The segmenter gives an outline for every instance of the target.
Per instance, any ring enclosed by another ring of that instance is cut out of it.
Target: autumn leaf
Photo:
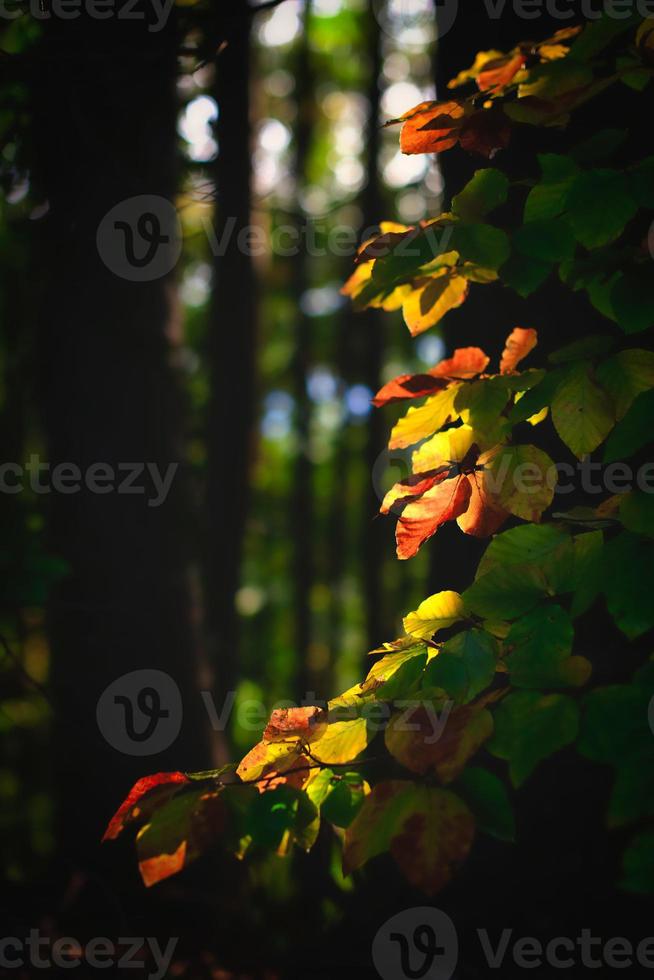
[[[467,509],[471,493],[471,487],[468,478],[461,474],[450,479],[445,479],[431,488],[415,499],[410,499],[403,507],[396,529],[397,557],[404,560],[414,556],[424,542],[434,534],[443,523],[455,519]]]
[[[453,782],[462,771],[468,761],[493,733],[493,718],[490,712],[482,706],[473,705],[454,707],[449,714],[444,707],[439,718],[431,705],[422,705],[408,712],[404,711],[394,715],[385,731],[385,743],[392,756],[402,765],[414,773],[422,775],[433,770],[444,785]]]
[[[452,357],[441,361],[434,368],[430,369],[429,374],[442,378],[448,378],[465,380],[472,378],[482,373],[490,363],[490,358],[478,347],[456,348]]]
[[[457,144],[461,127],[465,118],[472,112],[472,106],[454,99],[446,102],[423,102],[392,123],[403,122],[400,138],[400,148],[404,154],[436,153],[445,151]]]
[[[459,416],[454,407],[454,402],[460,385],[456,383],[430,397],[422,406],[409,408],[407,414],[397,422],[392,431],[389,445],[390,449],[406,448],[419,442],[441,429],[448,422],[453,421]]]
[[[128,824],[138,819],[146,818],[157,807],[176,793],[181,786],[188,784],[191,780],[183,773],[177,772],[161,773],[141,778],[137,781],[126,798],[112,818],[103,836],[102,841],[116,839]]]
[[[477,76],[477,85],[481,91],[499,92],[512,82],[515,77],[524,67],[526,63],[526,57],[522,52],[487,61]]]
[[[403,624],[406,633],[414,637],[425,639],[429,639],[440,630],[448,628],[465,617],[465,607],[458,593],[451,591],[442,591],[424,600],[415,611],[404,617]]]
[[[318,706],[307,706],[303,707],[275,709],[272,713],[263,734],[263,741],[269,742],[276,741],[284,741],[296,737],[308,741],[317,737],[327,724],[327,715],[325,709]]]
[[[429,374],[419,374],[413,375],[405,374],[397,377],[383,386],[371,401],[374,406],[379,407],[397,401],[418,398],[433,394],[447,387],[449,383],[444,379],[435,377]]]
[[[377,784],[365,801],[355,820],[346,831],[343,858],[343,873],[349,874],[377,855],[389,851],[399,869],[409,882],[429,895],[433,895],[447,884],[456,869],[468,856],[474,837],[474,820],[466,804],[455,794],[450,791],[399,780],[392,780]]]
[[[439,274],[428,278],[417,280],[402,306],[404,319],[412,336],[417,336],[440,321],[447,312],[460,306],[467,298],[469,286],[466,278],[452,273],[448,270],[442,270]]]
[[[535,347],[538,341],[538,336],[537,331],[531,328],[524,328],[516,327],[512,332],[507,339],[505,348],[500,363],[500,370],[501,374],[508,374],[514,372],[519,364]]]

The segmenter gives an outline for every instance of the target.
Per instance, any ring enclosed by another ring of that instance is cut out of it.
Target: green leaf
[[[575,238],[567,218],[561,217],[556,217],[545,220],[532,220],[522,226],[515,234],[513,239],[514,247],[521,253],[532,259],[547,263],[568,261],[573,258],[575,250]]]
[[[400,780],[392,780],[377,784],[365,801],[358,815],[346,832],[343,856],[343,868],[346,875],[358,869],[379,854],[389,851],[402,874],[416,887],[432,896],[450,880],[456,867],[468,856],[474,836],[474,820],[467,806],[458,796],[450,791]]]
[[[551,354],[548,359],[552,363],[557,365],[579,360],[587,360],[609,352],[615,345],[615,339],[605,335],[590,335],[563,347]]]
[[[605,440],[615,423],[615,410],[609,395],[594,382],[585,364],[577,364],[571,368],[555,392],[552,403],[552,420],[559,436],[572,452],[579,458],[592,452]]]
[[[549,585],[541,569],[532,565],[515,564],[509,566],[499,565],[477,579],[462,596],[467,608],[480,617],[493,620],[502,619],[512,619],[532,610],[549,591]]]
[[[467,703],[491,685],[495,675],[497,662],[498,649],[496,640],[487,633],[478,629],[473,629],[458,634],[443,644],[436,656],[431,659],[424,674],[424,685],[443,689],[456,703]]]
[[[615,318],[621,328],[625,333],[630,334],[643,331],[654,325],[654,282],[648,269],[637,269],[620,273],[611,283],[609,296],[611,308]]]
[[[560,369],[546,373],[542,382],[527,392],[511,410],[508,417],[511,424],[515,425],[528,419],[550,405],[555,393],[566,374]]]
[[[476,767],[470,767],[462,773],[457,784],[457,788],[472,811],[479,829],[501,840],[511,842],[515,841],[515,819],[513,809],[505,787],[499,778],[489,771]]]
[[[621,887],[630,892],[647,895],[654,894],[654,830],[650,830],[637,835],[625,851],[623,857]]]
[[[573,183],[569,191],[567,201],[567,213],[574,233],[578,241],[588,249],[596,248],[616,240],[622,233],[627,223],[635,214],[638,206],[630,191],[628,178],[625,174],[618,171],[606,169],[597,169],[581,174]]]
[[[618,767],[629,759],[642,759],[650,755],[654,741],[654,736],[648,726],[648,706],[652,691],[632,685],[613,685],[598,688],[588,693],[583,700],[583,710],[578,748],[579,753],[592,761]]]
[[[604,542],[604,536],[602,530],[597,530],[578,535],[574,539],[573,558],[569,581],[574,594],[571,606],[571,615],[575,618],[586,612],[592,605],[600,592]]]
[[[651,156],[641,161],[631,168],[629,174],[631,192],[640,205],[649,209],[654,209],[654,156]]]
[[[542,180],[533,187],[529,194],[525,205],[524,216],[525,223],[554,218],[564,212],[568,191],[579,171],[578,167],[574,161],[567,157],[554,154],[545,154],[538,157],[542,172]]]
[[[603,590],[606,596],[609,611],[619,629],[631,640],[646,632],[654,626],[654,604],[652,600],[651,584],[654,579],[654,542],[628,532],[624,532],[605,545],[605,561]]]
[[[465,423],[475,430],[475,434],[484,445],[493,445],[501,438],[505,425],[505,419],[501,416],[509,401],[508,386],[492,383],[493,379],[484,379],[464,385],[458,392],[454,405],[455,409],[463,418]]]
[[[490,464],[490,472],[486,477],[489,487],[496,493],[501,506],[516,516],[528,521],[538,521],[543,512],[552,503],[556,476],[555,468],[552,460],[541,450],[531,445],[503,446],[496,454]]]
[[[568,56],[574,61],[584,63],[594,58],[606,48],[617,38],[638,25],[640,18],[635,12],[626,17],[615,18],[605,11],[600,18],[587,23],[582,33],[574,41]]]
[[[571,155],[579,164],[590,164],[611,156],[624,142],[628,134],[628,130],[607,128],[599,131],[571,149]]]
[[[429,639],[437,632],[453,625],[465,617],[466,613],[464,605],[460,595],[452,591],[444,591],[433,595],[423,601],[416,611],[409,613],[403,620],[404,629],[409,635],[422,639]]]
[[[536,689],[544,688],[575,687],[583,685],[590,677],[590,663],[586,658],[570,656],[574,637],[574,630],[569,615],[559,605],[548,605],[536,609],[519,620],[513,625],[505,641],[505,648],[509,651],[506,661],[512,684],[517,687]]]
[[[605,463],[630,457],[642,448],[652,442],[654,430],[654,391],[649,391],[640,395],[635,401],[625,416],[616,426],[607,441],[603,457]]]
[[[509,259],[500,269],[500,276],[503,282],[524,298],[532,294],[537,288],[543,284],[548,277],[552,269],[552,265],[527,256],[514,251]]]
[[[254,845],[273,850],[280,848],[287,833],[300,845],[308,849],[316,836],[312,833],[306,838],[305,833],[318,817],[317,809],[305,793],[291,786],[283,785],[259,794],[252,804],[247,815],[245,828]]]
[[[455,225],[449,243],[449,247],[457,251],[463,259],[488,269],[497,270],[505,263],[509,256],[509,245],[508,238],[505,232],[488,224],[464,224],[460,223]]]
[[[619,516],[623,525],[627,530],[650,537],[654,537],[654,496],[650,493],[644,493],[635,491],[624,496],[621,501],[619,511]]]
[[[617,770],[607,814],[607,825],[612,828],[626,826],[654,815],[654,736],[650,735],[650,753],[648,759],[623,759]]]
[[[631,349],[619,353],[603,362],[596,371],[596,379],[611,397],[615,405],[617,419],[622,419],[638,395],[654,387],[654,353],[647,350]]]
[[[521,786],[540,762],[574,741],[578,732],[579,714],[576,702],[566,695],[556,694],[543,695],[530,691],[519,691],[508,695],[499,705],[495,713],[495,733],[488,745],[489,751],[496,756],[509,762],[510,774],[513,786]]]
[[[476,171],[473,177],[458,195],[454,196],[452,200],[452,210],[462,218],[469,221],[483,216],[505,202],[507,198],[509,183],[508,179],[504,173],[494,168],[488,168]]]
[[[498,565],[533,564],[546,569],[549,578],[551,568],[560,563],[562,559],[572,548],[570,534],[551,524],[526,524],[509,530],[495,536],[484,553],[478,567],[477,576],[482,576]]]
[[[335,826],[342,828],[348,828],[357,815],[365,800],[367,785],[358,773],[345,773],[335,784],[322,806],[322,816]]]

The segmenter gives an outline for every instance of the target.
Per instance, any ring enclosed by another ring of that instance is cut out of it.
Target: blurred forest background
[[[434,94],[482,48],[508,47],[525,34],[545,37],[560,25],[544,16],[534,27],[508,14],[492,21],[481,7],[461,14],[439,48],[432,0],[290,0],[251,8],[243,0],[179,2],[160,31],[149,31],[145,22],[22,15],[1,21],[0,125],[1,384],[3,460],[25,465],[33,453],[46,463],[180,462],[171,493],[159,509],[129,495],[0,493],[2,586],[0,843],[14,929],[49,918],[80,933],[124,928],[188,935],[188,959],[217,942],[223,958],[260,970],[282,955],[304,956],[319,931],[338,926],[353,896],[323,850],[303,862],[300,875],[276,862],[244,871],[216,860],[149,894],[140,890],[130,847],[101,853],[98,843],[108,817],[136,777],[156,770],[209,768],[245,752],[259,736],[233,720],[227,732],[213,731],[200,692],[210,691],[218,709],[233,691],[237,701],[326,698],[358,681],[367,651],[400,632],[399,616],[437,588],[465,585],[467,542],[453,558],[448,533],[409,564],[394,559],[393,521],[375,520],[379,499],[403,465],[383,452],[388,416],[370,411],[371,395],[389,378],[434,364],[453,344],[435,330],[412,342],[399,314],[353,313],[339,289],[351,269],[354,242],[383,217],[410,223],[438,212],[450,176],[432,156],[404,157],[383,122]],[[175,678],[184,698],[184,724],[175,745],[152,759],[125,757],[104,742],[95,721],[96,701],[108,683],[127,671],[157,666]],[[139,194],[158,194],[175,201],[183,229],[183,253],[172,275],[146,284],[123,281],[104,266],[94,245],[98,224],[115,203]],[[457,346],[481,339],[473,303],[457,318]],[[498,306],[488,316],[489,351],[516,325]],[[460,187],[476,167],[456,151],[448,163]],[[260,230],[252,255],[238,245],[238,231],[251,224]],[[261,941],[234,950],[254,928]]]

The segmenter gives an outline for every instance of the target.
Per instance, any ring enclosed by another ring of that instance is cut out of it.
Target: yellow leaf
[[[474,441],[474,431],[470,426],[465,425],[436,434],[412,454],[412,468],[414,473],[420,473],[437,468],[449,462],[461,462],[466,456]]]
[[[458,593],[453,591],[441,591],[424,600],[415,611],[408,614],[403,621],[405,631],[412,636],[424,639],[429,639],[440,630],[448,628],[465,617],[466,613],[463,601]]]
[[[337,721],[329,724],[320,738],[312,742],[310,750],[313,758],[327,764],[341,764],[353,761],[367,746],[372,736],[368,731],[367,723],[365,717],[346,721]]]
[[[454,408],[454,399],[462,384],[454,384],[430,397],[421,407],[411,407],[405,416],[401,418],[392,430],[389,448],[405,448],[423,440],[441,429],[445,424],[458,418],[458,414]]]
[[[417,336],[440,321],[445,314],[465,301],[468,291],[468,281],[464,278],[444,271],[440,274],[427,280],[419,280],[419,285],[414,287],[405,299],[402,307],[405,322],[412,336]]]

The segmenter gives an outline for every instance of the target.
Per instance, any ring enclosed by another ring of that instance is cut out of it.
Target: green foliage
[[[537,345],[536,330],[517,327],[510,332],[496,372],[489,371],[490,357],[481,348],[461,348],[423,374],[396,377],[378,392],[373,404],[411,403],[390,433],[390,449],[411,449],[411,475],[387,492],[380,511],[397,519],[397,557],[408,560],[448,521],[456,521],[463,533],[490,540],[468,589],[433,594],[404,618],[404,636],[377,649],[366,678],[327,705],[274,711],[260,741],[241,762],[234,777],[208,780],[204,792],[175,784],[152,814],[146,789],[138,811],[149,815],[140,841],[169,858],[148,866],[148,882],[173,872],[199,849],[204,807],[224,806],[224,838],[240,857],[251,848],[287,853],[292,844],[310,848],[323,821],[344,836],[344,871],[349,874],[387,851],[409,881],[430,895],[447,883],[472,846],[476,830],[511,842],[516,833],[508,782],[516,789],[535,776],[540,765],[561,751],[614,771],[606,818],[609,828],[639,826],[624,855],[621,886],[640,893],[654,892],[654,734],[652,727],[653,665],[633,642],[654,629],[654,506],[645,486],[620,495],[602,491],[561,514],[554,505],[557,472],[549,453],[555,444],[566,460],[600,452],[605,462],[626,461],[650,443],[654,416],[654,352],[624,338],[654,326],[654,291],[641,237],[654,209],[652,159],[624,161],[625,130],[601,130],[566,154],[542,153],[524,179],[512,181],[497,167],[480,169],[452,199],[451,210],[413,227],[382,222],[379,234],[364,244],[344,291],[359,308],[401,309],[412,336],[432,327],[467,300],[470,289],[507,287],[527,298],[551,274],[605,320],[605,332],[584,336],[573,315],[565,325],[571,341],[536,369],[521,366]],[[507,145],[517,125],[566,127],[577,108],[621,82],[629,98],[647,89],[652,71],[636,19],[603,19],[509,53],[483,52],[449,87],[474,86],[472,95],[418,106],[401,117],[400,145],[405,153],[445,152],[458,146],[489,158]],[[607,633],[622,634],[627,663],[640,663],[629,684],[591,687],[599,652],[579,643],[578,619],[605,616]],[[523,205],[523,222],[509,226],[496,218],[510,197]],[[372,743],[377,774],[372,789],[363,777]]]

